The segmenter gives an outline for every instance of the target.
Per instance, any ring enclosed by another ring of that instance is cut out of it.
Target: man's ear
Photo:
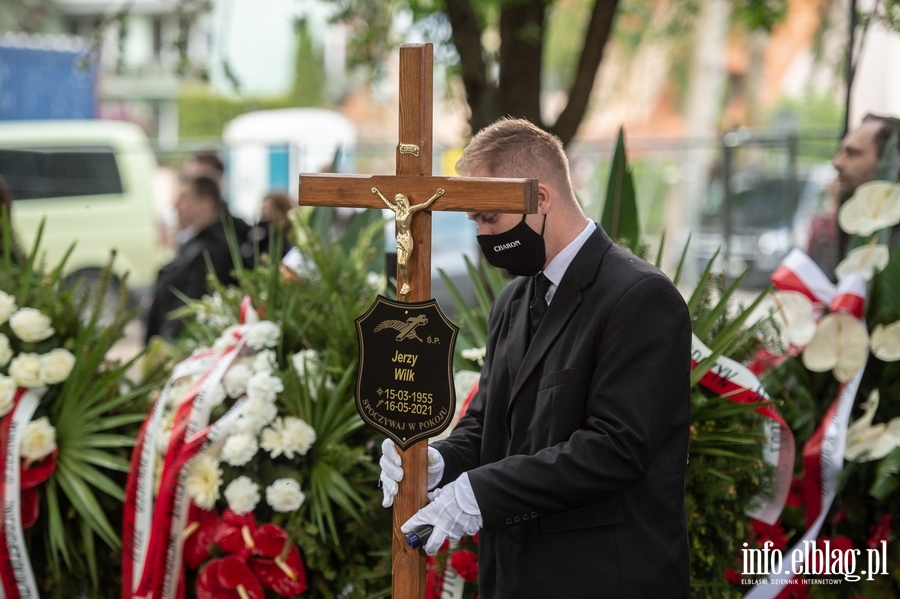
[[[543,183],[538,183],[538,214],[547,214],[549,211],[553,203],[553,193],[551,189]]]

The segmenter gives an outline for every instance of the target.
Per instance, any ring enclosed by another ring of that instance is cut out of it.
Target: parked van
[[[153,198],[153,178],[158,164],[142,129],[131,123],[97,120],[67,120],[61,121],[0,122],[0,172],[13,192],[14,204],[12,210],[14,229],[23,248],[30,250],[42,218],[45,224],[41,246],[48,266],[56,265],[74,241],[76,246],[67,263],[66,275],[94,279],[108,261],[111,249],[118,251],[113,267],[117,278],[129,273],[128,286],[137,293],[153,286],[158,268],[170,257],[160,244],[159,225]]]

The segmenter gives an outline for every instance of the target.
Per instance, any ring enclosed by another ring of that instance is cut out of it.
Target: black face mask
[[[543,235],[546,217],[540,234],[536,233],[525,221],[524,214],[521,222],[508,231],[493,235],[478,235],[477,240],[488,262],[495,267],[506,269],[509,274],[517,276],[533,276],[542,270],[546,256]]]

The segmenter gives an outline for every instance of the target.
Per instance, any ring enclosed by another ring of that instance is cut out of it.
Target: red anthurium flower
[[[263,524],[253,536],[256,546],[256,556],[251,558],[249,564],[264,586],[285,597],[294,597],[306,591],[307,585],[305,568],[298,549],[290,541],[286,532],[278,526],[271,524]]]
[[[772,526],[758,520],[752,520],[752,530],[757,537],[761,546],[764,546],[767,541],[773,542],[772,549],[783,550],[786,546],[788,540],[782,528],[780,521],[777,522]]]
[[[833,514],[829,522],[834,526],[838,526],[847,520],[847,508],[842,507]]]
[[[23,529],[28,529],[36,523],[39,515],[39,495],[37,489],[33,488],[30,488],[21,490],[21,498],[20,511]]]
[[[741,574],[736,570],[730,567],[725,569],[724,573],[724,577],[727,582],[733,585],[740,585],[742,580]]]
[[[225,552],[245,560],[256,551],[256,545],[254,535],[257,529],[256,521],[252,512],[244,515],[238,515],[230,509],[226,509],[218,526],[215,535],[215,542]]]
[[[194,570],[211,557],[210,548],[215,542],[215,537],[219,524],[218,513],[214,510],[205,510],[191,503],[187,524],[183,534],[183,559],[185,566]]]
[[[56,467],[58,450],[54,450],[53,452],[38,462],[28,462],[23,460],[21,464],[20,477],[21,500],[20,511],[24,530],[35,524],[39,516],[39,495],[36,487],[48,479]]]
[[[473,582],[477,580],[478,576],[478,564],[477,557],[473,552],[466,550],[461,550],[453,553],[450,557],[449,561],[454,570],[467,582]]]
[[[882,541],[890,542],[890,539],[892,531],[890,524],[892,515],[889,513],[884,515],[877,525],[871,525],[869,528],[870,537],[867,541],[867,546],[870,548],[874,548],[879,547]]]
[[[786,501],[786,506],[801,508],[803,505],[803,481],[801,477],[793,477],[788,495]]]
[[[197,599],[265,599],[265,593],[259,581],[246,564],[240,559],[234,556],[226,556],[226,557],[210,561],[203,569],[197,579]]]
[[[57,449],[39,461],[30,463],[26,469],[26,461],[22,460],[22,465],[20,477],[20,485],[21,489],[30,489],[44,482],[50,477],[56,466],[57,461],[58,449]]]

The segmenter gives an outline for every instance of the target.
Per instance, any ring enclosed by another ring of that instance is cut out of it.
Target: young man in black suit
[[[520,276],[503,290],[492,309],[484,366],[477,395],[450,437],[429,449],[429,487],[436,490],[434,499],[401,527],[404,533],[426,523],[436,527],[424,549],[434,554],[445,539],[479,532],[479,595],[484,599],[688,598],[689,560],[684,494],[690,412],[690,317],[681,295],[663,273],[614,244],[602,229],[585,217],[575,198],[564,151],[559,139],[522,120],[503,119],[475,135],[456,168],[464,176],[539,178],[538,214],[528,215],[470,213],[479,229],[479,244],[490,262]],[[403,468],[392,442],[385,442],[382,463],[385,504],[391,504]]]

